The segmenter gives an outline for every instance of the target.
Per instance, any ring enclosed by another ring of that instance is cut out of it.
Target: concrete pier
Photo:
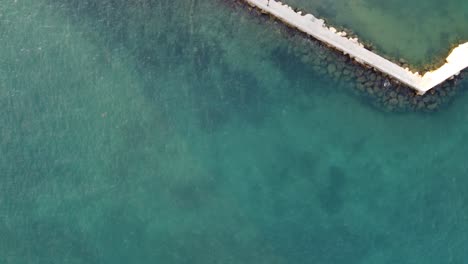
[[[438,69],[424,74],[414,73],[366,49],[357,39],[347,38],[345,32],[337,32],[337,30],[331,27],[327,27],[322,19],[319,19],[310,14],[302,15],[302,12],[296,12],[290,7],[280,2],[272,0],[244,0],[252,6],[261,9],[263,12],[268,13],[287,24],[311,36],[333,48],[342,52],[353,58],[358,62],[374,68],[377,70],[386,74],[416,90],[418,94],[422,95],[434,87],[457,74],[464,69],[468,67],[468,43],[463,44],[454,49],[447,58],[446,63]]]

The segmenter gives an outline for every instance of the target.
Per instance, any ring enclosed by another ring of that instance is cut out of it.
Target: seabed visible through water
[[[0,264],[7,264],[225,264],[288,264],[295,263],[352,264],[464,264],[468,258],[468,165],[468,96],[466,79],[422,97],[396,83],[390,88],[386,78],[267,16],[247,8],[241,1],[215,0],[101,0],[19,0],[2,2],[0,6],[0,212]],[[440,2],[436,0],[405,1],[361,0],[383,8]],[[321,2],[333,9],[356,1],[289,0],[313,5]],[[468,5],[466,0],[446,0],[459,2],[457,6]]]

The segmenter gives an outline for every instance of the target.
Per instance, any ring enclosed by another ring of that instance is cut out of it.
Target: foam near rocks
[[[417,72],[411,72],[408,68],[404,68],[380,56],[365,48],[363,44],[356,38],[347,38],[346,32],[340,32],[335,28],[326,26],[325,21],[317,18],[311,14],[302,15],[301,11],[297,12],[287,5],[277,1],[271,0],[244,0],[249,4],[262,10],[262,12],[268,13],[287,24],[311,36],[333,48],[340,51],[349,56],[358,62],[364,64],[384,73],[416,90],[418,94],[423,95],[429,90],[458,74],[464,69],[468,67],[468,43],[463,44],[454,49],[446,59],[447,63],[438,69],[421,75]]]

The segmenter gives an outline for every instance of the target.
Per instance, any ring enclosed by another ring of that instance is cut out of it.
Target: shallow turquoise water
[[[462,90],[452,103],[434,114],[382,112],[365,99],[353,95],[326,76],[320,76],[295,59],[287,59],[280,54],[291,44],[274,22],[261,23],[245,10],[225,1],[124,1],[25,0],[3,4],[0,8],[0,172],[0,263],[457,263],[464,263],[468,257],[468,200],[467,185],[468,95]]]
[[[356,33],[361,40],[372,44],[378,52],[394,59],[403,58],[416,67],[423,68],[428,63],[440,63],[439,60],[446,58],[449,52],[454,46],[468,41],[468,29],[466,25],[468,20],[468,2],[463,0],[448,0],[444,1],[434,0],[417,1],[395,0],[391,1],[383,0],[355,0],[351,1],[341,0],[334,1],[326,0],[285,0],[284,2],[326,19],[328,23],[346,28]]]

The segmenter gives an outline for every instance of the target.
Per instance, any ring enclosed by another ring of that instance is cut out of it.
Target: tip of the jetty
[[[422,76],[418,73],[414,73],[384,58],[365,48],[363,44],[356,38],[347,38],[345,32],[339,32],[335,27],[326,27],[323,19],[318,19],[314,16],[310,14],[302,15],[301,11],[296,12],[293,8],[280,2],[272,0],[245,0],[252,6],[259,8],[263,12],[268,13],[289,25],[313,37],[329,46],[346,54],[353,58],[358,62],[375,69],[416,90],[417,94],[423,95],[429,90],[457,74],[464,69],[468,67],[468,43],[462,44],[453,50],[446,60],[446,64],[434,71],[428,72]]]

